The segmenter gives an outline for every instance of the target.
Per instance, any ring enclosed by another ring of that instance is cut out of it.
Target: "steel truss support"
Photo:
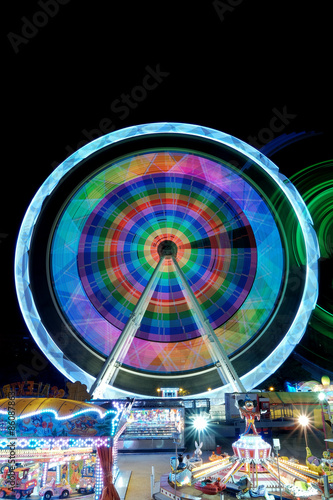
[[[92,399],[103,397],[103,390],[106,385],[114,382],[120,367],[126,355],[145,313],[159,278],[161,267],[165,258],[171,258],[173,261],[177,275],[178,275],[185,290],[192,308],[196,314],[198,321],[203,333],[203,337],[221,379],[224,384],[230,383],[235,392],[247,392],[232,365],[228,357],[208,320],[202,310],[188,282],[175,257],[175,252],[168,245],[160,255],[160,259],[155,269],[116,343],[105,362],[101,371],[91,387],[90,392]]]
[[[161,267],[164,261],[165,256],[161,256],[159,261],[145,288],[119,337],[112,350],[105,362],[101,371],[90,389],[89,393],[93,399],[95,399],[102,396],[103,388],[109,383],[113,383],[117,375],[120,366],[126,355],[134,337],[140,325],[149,303],[159,278]]]
[[[215,332],[202,310],[183,272],[175,258],[172,257],[174,265],[190,301],[193,309],[197,315],[204,334],[203,338],[209,350],[212,359],[215,360],[215,365],[223,383],[230,383],[235,393],[236,392],[246,392],[244,387],[232,365]]]

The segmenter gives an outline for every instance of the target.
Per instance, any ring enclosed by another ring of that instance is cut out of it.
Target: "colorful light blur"
[[[285,326],[284,335],[272,351],[266,353],[255,368],[244,376],[246,388],[254,387],[281,364],[302,336],[317,296],[317,246],[309,215],[298,193],[272,162],[252,147],[227,134],[195,125],[163,123],[144,125],[121,130],[95,140],[63,162],[41,187],[32,202],[24,219],[18,240],[15,262],[15,277],[20,305],[29,328],[40,348],[49,355],[50,360],[71,380],[79,379],[89,387],[95,378],[64,354],[43,323],[30,285],[29,250],[37,220],[42,213],[44,200],[56,191],[59,181],[76,170],[81,161],[97,156],[106,147],[141,137],[150,138],[158,134],[208,141],[221,148],[226,155],[234,154],[244,165],[240,170],[227,160],[180,148],[157,148],[125,155],[105,162],[76,186],[58,214],[50,244],[50,283],[58,308],[81,345],[88,345],[90,350],[106,357],[112,350],[158,260],[158,244],[171,239],[177,246],[177,259],[206,315],[229,356],[249,347],[258,334],[270,334],[269,327],[278,317],[276,311],[285,292],[283,280],[288,264],[285,259],[286,232],[276,214],[272,199],[246,173],[251,166],[270,183],[293,211],[300,227],[299,248],[304,252],[304,287],[293,321]],[[171,262],[166,259],[162,276],[140,327],[123,363],[124,370],[149,373],[149,377],[212,369],[212,359],[200,333],[195,316],[189,307]]]

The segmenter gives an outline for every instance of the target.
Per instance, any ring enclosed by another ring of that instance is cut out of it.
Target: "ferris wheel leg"
[[[203,312],[197,299],[176,259],[172,257],[174,265],[186,292],[190,303],[197,316],[204,334],[202,336],[209,350],[211,356],[215,363],[216,368],[223,383],[230,383],[235,392],[246,392],[244,387],[233,366],[228,357],[208,319]]]
[[[158,280],[162,264],[163,264],[165,256],[161,256],[160,259],[135,307],[118,339],[103,366],[101,371],[92,385],[89,392],[90,396],[94,399],[103,397],[104,390],[107,384],[112,383],[115,379],[122,362],[126,355],[137,331],[140,326],[143,317],[150,301]]]

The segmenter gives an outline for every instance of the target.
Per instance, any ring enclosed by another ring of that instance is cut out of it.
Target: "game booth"
[[[154,450],[163,451],[169,451],[174,449],[174,438],[176,434],[179,441],[179,448],[183,448],[185,439],[184,435],[185,427],[185,411],[184,402],[180,400],[161,399],[155,400],[136,400],[133,404],[127,425],[118,442],[118,449],[123,452],[144,451]]]
[[[22,497],[36,496],[48,500],[52,497],[64,498],[68,496],[85,495],[98,499],[107,481],[110,488],[119,471],[117,465],[117,445],[120,436],[126,426],[131,407],[131,402],[110,401],[107,407],[72,400],[55,398],[7,398],[0,400],[0,497],[14,497],[18,500]],[[15,413],[15,421],[10,417]]]

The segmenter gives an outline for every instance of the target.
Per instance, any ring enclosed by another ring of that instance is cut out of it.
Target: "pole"
[[[251,462],[252,476],[252,483],[254,487],[255,485],[255,471],[254,462]]]
[[[305,439],[306,447],[308,447],[307,432],[307,425],[305,425],[304,429]]]
[[[150,480],[151,484],[151,498],[153,498],[154,490],[154,476],[155,475],[151,474],[150,478],[151,482]]]
[[[176,463],[175,480],[174,484],[175,488],[175,500],[176,500],[177,492],[177,485],[176,472],[178,468],[178,462],[177,464],[178,459],[177,452],[177,441],[178,441],[176,437],[175,442],[175,447]]]
[[[323,429],[325,441],[326,450],[328,450],[328,442],[326,441],[327,437],[326,432],[326,424],[325,420],[323,404],[321,400],[321,411],[322,419]]]
[[[276,452],[277,466],[278,471],[279,485],[280,500],[282,500],[281,482],[280,474],[279,463],[278,452]]]
[[[329,485],[328,481],[328,477],[326,474],[323,476],[324,490],[324,496],[325,500],[330,498]]]
[[[273,441],[273,447],[275,454],[277,462],[278,476],[279,484],[280,500],[282,500],[281,481],[279,465],[278,451],[280,450],[280,440],[276,438],[274,438]]]

